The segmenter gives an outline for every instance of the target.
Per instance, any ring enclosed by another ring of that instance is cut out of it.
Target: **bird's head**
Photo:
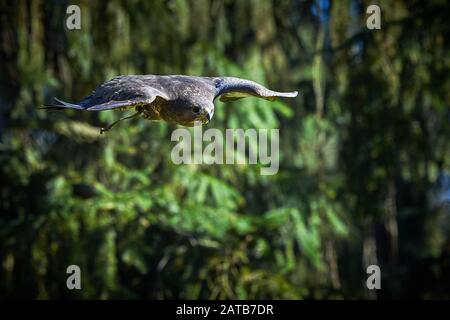
[[[212,101],[208,101],[203,99],[182,99],[178,100],[171,101],[171,109],[168,115],[170,119],[165,119],[176,123],[185,126],[191,127],[198,124],[206,124],[212,119],[214,111],[214,105]]]

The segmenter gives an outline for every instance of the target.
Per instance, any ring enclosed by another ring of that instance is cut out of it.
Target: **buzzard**
[[[212,119],[214,112],[214,101],[218,96],[222,102],[235,100],[250,96],[254,96],[268,100],[273,100],[277,97],[297,97],[297,91],[291,92],[279,92],[270,90],[253,81],[232,77],[202,77],[179,75],[129,75],[125,76],[118,76],[96,88],[90,95],[75,104],[65,102],[55,98],[57,104],[43,108],[68,108],[91,111],[116,110],[136,110],[134,114],[120,119],[106,127],[101,129],[100,133],[107,131],[120,121],[134,117],[139,116],[149,120],[162,120],[186,126],[193,126],[197,124],[206,124]]]

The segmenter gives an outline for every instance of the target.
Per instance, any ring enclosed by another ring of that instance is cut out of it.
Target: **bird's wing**
[[[157,99],[170,100],[162,87],[159,86],[157,82],[146,81],[140,77],[134,76],[119,76],[99,86],[93,93],[76,104],[69,103],[56,99],[55,100],[60,104],[51,106],[51,108],[60,107],[86,110],[91,111],[114,110],[127,110],[143,104],[149,104],[153,102]]]
[[[279,92],[270,90],[259,84],[253,81],[232,77],[224,77],[220,78],[216,78],[214,82],[217,89],[216,97],[220,96],[220,100],[223,102],[231,101],[247,97],[253,96],[261,98],[268,100],[274,100],[278,97],[296,97],[298,93],[297,91],[291,92]]]
[[[96,89],[93,94],[82,101],[81,103],[86,110],[95,111],[115,109],[125,110],[139,105],[152,103],[157,97],[167,101],[169,98],[164,91],[164,88],[160,87],[157,82],[145,81],[142,77],[132,76],[119,76],[105,83]]]

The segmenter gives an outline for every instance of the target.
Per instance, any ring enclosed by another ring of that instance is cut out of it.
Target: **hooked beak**
[[[205,115],[208,120],[208,122],[211,121],[212,117],[213,119],[214,110],[210,110],[212,111],[206,111],[206,114]]]
[[[213,111],[209,112],[211,111],[205,110],[202,116],[203,120],[202,122],[205,124],[209,122],[209,120],[210,122],[213,116]]]

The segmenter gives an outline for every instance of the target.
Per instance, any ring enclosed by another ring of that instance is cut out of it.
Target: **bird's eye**
[[[199,113],[200,111],[200,107],[193,107],[192,110],[194,113]]]

